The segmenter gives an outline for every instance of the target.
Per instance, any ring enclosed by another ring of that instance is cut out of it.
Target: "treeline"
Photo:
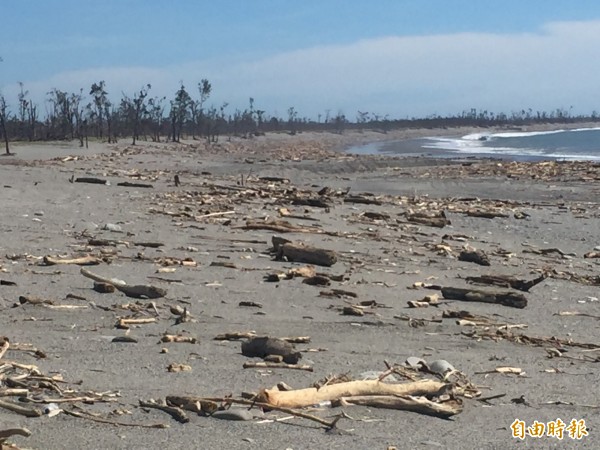
[[[171,98],[151,96],[152,86],[148,83],[132,94],[122,93],[118,103],[112,103],[105,81],[94,82],[89,89],[70,92],[53,89],[48,92],[43,111],[29,97],[29,93],[21,82],[15,108],[9,108],[9,102],[0,94],[0,132],[9,153],[9,141],[22,140],[36,141],[55,140],[79,140],[81,146],[85,146],[90,138],[112,143],[125,138],[131,138],[134,145],[138,140],[179,142],[183,138],[196,140],[203,139],[210,143],[217,142],[222,135],[247,137],[273,132],[331,131],[341,133],[345,130],[377,130],[383,132],[404,128],[436,128],[466,126],[477,126],[481,127],[513,125],[517,126],[538,123],[567,123],[600,120],[596,111],[588,116],[573,116],[570,110],[558,109],[549,112],[543,111],[523,110],[505,114],[471,109],[452,116],[441,116],[435,115],[424,118],[391,119],[387,116],[359,111],[353,120],[340,111],[333,115],[330,110],[319,114],[315,120],[300,116],[294,107],[288,108],[286,117],[268,116],[266,111],[256,108],[254,99],[250,97],[247,108],[231,110],[226,102],[219,106],[207,105],[212,93],[212,84],[206,79],[202,79],[190,92],[182,83]]]

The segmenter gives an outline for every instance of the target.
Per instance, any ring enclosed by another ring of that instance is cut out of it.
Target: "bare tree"
[[[200,99],[195,101],[191,101],[190,105],[190,109],[192,126],[192,139],[195,139],[198,128],[199,128],[201,134],[204,120],[204,104],[209,97],[212,89],[210,82],[206,79],[202,79],[198,84],[198,88],[200,96]]]
[[[50,103],[53,109],[50,118],[50,123],[53,130],[54,137],[62,139],[75,138],[75,129],[74,122],[75,114],[72,103],[76,98],[75,94],[70,96],[67,92],[62,91],[58,89],[54,89],[48,93]],[[58,130],[55,128],[58,124]]]
[[[8,134],[6,128],[6,123],[8,119],[7,105],[4,96],[0,94],[0,130],[4,138],[5,144],[5,151],[6,155],[10,155],[9,140]]]
[[[171,101],[171,109],[170,116],[172,128],[172,138],[173,142],[179,142],[180,140],[183,125],[190,115],[190,108],[193,102],[190,96],[185,89],[184,85],[182,83],[175,95],[175,99]]]
[[[287,113],[288,111],[288,125],[290,130],[290,134],[295,135],[296,133],[296,124],[298,116],[298,114],[294,107],[289,107]]]
[[[105,89],[105,81],[100,81],[100,82],[92,84],[89,94],[93,96],[93,100],[95,108],[95,115],[97,119],[97,136],[101,141],[103,137],[103,126],[104,118],[106,117],[108,124],[108,144],[111,140],[110,120],[109,113],[110,103],[108,99],[108,94]]]
[[[160,97],[156,97],[148,100],[147,114],[149,120],[152,133],[152,137],[151,137],[154,142],[160,142],[160,132],[162,128],[163,123],[165,106],[164,102],[166,99],[166,97],[158,98]]]
[[[139,129],[141,120],[143,115],[146,114],[146,104],[145,100],[152,85],[148,84],[143,87],[131,98],[130,98],[124,94],[121,103],[121,109],[122,115],[126,118],[128,118],[131,123],[132,131],[132,145],[136,145],[136,141],[139,137]]]
[[[84,147],[84,140],[85,138],[86,147],[87,149],[87,122],[84,116],[84,110],[82,106],[80,109],[80,105],[83,98],[83,89],[81,89],[79,94],[72,93],[69,98],[70,108],[73,113],[73,115],[75,122],[75,133],[80,142],[80,147]]]

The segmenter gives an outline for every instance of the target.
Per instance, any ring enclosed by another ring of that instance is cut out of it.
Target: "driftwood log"
[[[328,208],[332,206],[325,199],[319,198],[307,198],[297,197],[291,200],[291,204],[294,205],[306,206],[322,208]]]
[[[103,184],[105,185],[109,184],[108,180],[104,179],[89,177],[79,177],[74,179],[74,182],[79,183],[99,184]]]
[[[527,305],[527,298],[521,293],[509,291],[485,291],[466,288],[442,287],[441,289],[442,295],[446,299],[467,301],[500,304],[506,306],[524,309]]]
[[[70,264],[75,265],[99,265],[102,261],[98,258],[88,255],[82,257],[65,259],[50,257],[52,256],[44,256],[43,261],[43,265],[55,265],[62,264],[66,265]]]
[[[129,285],[124,281],[114,278],[107,278],[93,273],[82,267],[80,273],[84,276],[98,282],[112,284],[115,288],[123,293],[127,296],[133,298],[143,298],[154,299],[164,297],[166,294],[166,290],[162,288],[151,285]]]
[[[464,213],[469,217],[488,218],[486,219],[501,218],[507,218],[510,216],[503,212],[491,210],[471,209],[473,210],[468,210]]]
[[[545,273],[534,279],[530,280],[526,280],[504,275],[486,275],[466,277],[465,280],[470,283],[489,285],[493,285],[501,287],[517,289],[524,292],[528,292],[533,287],[546,279],[549,276]]]
[[[141,183],[137,182],[120,182],[116,184],[118,185],[117,186],[125,187],[144,188],[153,188],[152,184]]]
[[[34,407],[28,407],[22,406],[16,403],[0,400],[0,408],[8,410],[26,417],[40,417],[44,414],[41,409]]]
[[[376,198],[369,197],[362,195],[356,195],[352,196],[348,196],[343,199],[344,203],[353,203],[362,204],[377,205],[381,205],[382,203],[381,201],[376,199]]]
[[[294,225],[289,222],[282,220],[271,220],[267,221],[261,220],[247,220],[245,225],[235,228],[239,228],[247,230],[268,230],[280,233],[287,233],[291,232],[304,233],[321,233],[324,231],[319,228],[311,227],[303,227]]]
[[[416,214],[407,214],[406,219],[408,222],[432,227],[441,228],[451,224],[450,220],[446,218],[445,213],[442,211],[441,213],[434,216],[427,215],[415,213]]]
[[[434,402],[424,397],[405,396],[373,395],[365,396],[342,397],[339,405],[344,406],[348,404],[372,407],[411,411],[436,417],[447,418],[462,412],[462,403],[456,400],[451,400],[443,402]]]
[[[287,261],[300,262],[322,266],[331,266],[337,262],[337,254],[333,251],[309,246],[299,243],[294,243],[290,242],[279,245],[276,257],[277,260],[281,260],[285,258]]]
[[[259,180],[269,182],[276,182],[285,184],[289,184],[290,180],[287,178],[272,176],[263,176],[259,177]]]
[[[31,431],[30,431],[26,428],[14,428],[10,429],[0,430],[0,443],[1,443],[6,439],[12,436],[16,436],[16,435],[24,437],[28,437],[31,436]]]
[[[402,396],[438,396],[446,392],[452,386],[447,383],[431,380],[421,380],[408,383],[394,384],[382,382],[378,380],[359,380],[322,386],[319,390],[314,387],[303,389],[287,391],[281,391],[276,388],[262,390],[258,396],[258,401],[281,407],[296,408],[302,408],[328,401],[335,401],[345,398],[359,396],[385,395]]]

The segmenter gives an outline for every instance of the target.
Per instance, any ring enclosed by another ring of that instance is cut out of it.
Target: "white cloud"
[[[575,106],[575,112],[588,113],[597,108],[595,102],[600,96],[600,84],[597,79],[600,68],[600,60],[595,56],[600,45],[600,21],[550,23],[535,32],[514,34],[468,33],[440,35],[397,37],[393,36],[359,41],[351,44],[314,47],[276,55],[258,60],[232,61],[197,61],[169,67],[107,67],[60,73],[48,80],[29,81],[25,83],[34,98],[40,98],[52,87],[72,91],[84,86],[87,90],[92,82],[104,79],[110,92],[119,95],[122,91],[130,93],[147,83],[153,84],[151,95],[172,96],[181,80],[195,96],[195,85],[202,78],[208,78],[214,87],[212,100],[216,105],[226,100],[233,107],[246,108],[249,97],[254,97],[258,108],[282,114],[293,105],[301,114],[314,117],[330,108],[334,114],[340,109],[353,119],[358,109],[398,117],[453,113],[472,108],[506,112],[529,108],[545,110]],[[15,95],[16,86],[4,86],[6,96]]]

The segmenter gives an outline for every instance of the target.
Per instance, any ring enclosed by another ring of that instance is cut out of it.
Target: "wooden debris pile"
[[[409,411],[446,419],[462,412],[464,407],[464,398],[477,398],[481,393],[460,371],[448,370],[432,378],[425,377],[424,373],[432,374],[427,367],[415,368],[404,365],[390,365],[386,363],[389,368],[374,379],[364,379],[352,380],[347,374],[329,377],[308,388],[294,389],[284,383],[280,383],[275,387],[261,390],[256,393],[244,393],[238,399],[232,396],[220,397],[205,397],[170,395],[163,401],[139,402],[143,407],[160,409],[182,423],[189,422],[188,412],[203,416],[231,420],[254,420],[278,422],[286,419],[277,416],[277,412],[290,415],[287,419],[298,418],[310,420],[330,429],[336,427],[341,418],[350,418],[344,411],[353,405]],[[320,411],[330,408],[343,408],[331,421],[308,411]],[[388,382],[384,380],[392,374],[398,375],[408,381],[400,382]]]
[[[21,354],[28,354],[41,360],[46,357],[44,352],[28,344],[16,343],[11,343],[8,337],[2,336],[0,340],[0,409],[29,418],[36,418],[44,416],[51,417],[61,413],[78,417],[101,421],[97,416],[87,412],[81,408],[82,404],[90,405],[98,403],[108,403],[117,402],[121,395],[119,391],[112,391],[98,392],[81,389],[81,382],[67,382],[60,374],[46,375],[37,365],[16,361],[6,357]],[[15,435],[28,436],[32,433],[23,428],[4,430],[0,426],[0,445],[4,445],[7,438]],[[6,443],[6,448],[17,448],[10,447]],[[107,424],[112,422],[107,419]]]
[[[479,162],[460,165],[449,165],[438,167],[430,167],[420,170],[419,176],[423,178],[433,177],[438,178],[456,178],[460,179],[477,178],[496,178],[500,177],[519,180],[554,181],[572,181],[587,182],[600,180],[599,170],[600,164],[587,161],[545,161],[539,162],[492,161],[488,162]]]

